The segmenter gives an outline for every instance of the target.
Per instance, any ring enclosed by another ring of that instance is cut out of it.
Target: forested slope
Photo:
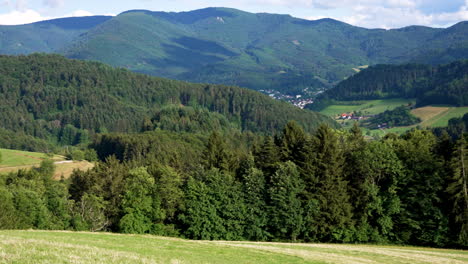
[[[361,100],[391,98],[417,98],[417,105],[440,104],[446,104],[458,106],[464,106],[468,105],[468,60],[461,60],[449,64],[436,66],[417,64],[391,65],[376,65],[364,70],[348,79],[341,82],[335,87],[321,94],[317,99],[316,106],[312,106],[314,110],[328,104],[333,100]]]
[[[72,60],[56,55],[36,55],[14,57],[10,56],[0,56],[0,123],[2,128],[12,131],[68,145],[87,141],[89,135],[98,132],[136,132],[160,128],[174,131],[205,132],[214,129],[233,129],[271,134],[278,130],[290,120],[297,120],[310,132],[323,122],[333,125],[333,121],[317,113],[300,109],[286,103],[273,100],[267,96],[250,90],[234,87],[185,83],[138,74],[122,69],[116,69],[100,63]]]

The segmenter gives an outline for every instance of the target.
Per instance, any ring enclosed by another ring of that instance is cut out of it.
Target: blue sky
[[[0,24],[5,25],[23,24],[43,20],[61,17],[95,15],[116,15],[124,11],[132,9],[146,9],[156,11],[186,11],[215,6],[231,7],[251,12],[262,12],[288,14],[298,17],[312,20],[327,17],[343,21],[353,25],[371,28],[397,28],[412,25],[422,25],[436,27],[446,27],[461,21],[468,20],[468,0],[216,0],[171,0],[167,1],[155,0],[134,0],[130,1],[120,0],[107,1],[102,0],[0,0]]]

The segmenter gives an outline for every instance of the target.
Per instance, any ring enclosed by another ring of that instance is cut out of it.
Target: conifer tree
[[[303,211],[299,195],[303,191],[304,187],[299,175],[296,165],[292,162],[289,161],[285,163],[278,163],[276,171],[272,177],[268,190],[269,204],[269,230],[275,238],[286,239],[295,241],[302,231],[304,227],[303,216]]]
[[[261,241],[267,240],[270,237],[266,230],[268,219],[268,215],[266,201],[266,182],[265,177],[262,171],[255,168],[252,156],[248,156],[241,164],[241,169],[238,173],[241,179],[242,185],[242,190],[245,202],[246,209],[245,222],[246,222],[245,229],[245,238],[250,240]]]
[[[229,170],[229,157],[224,140],[218,132],[214,131],[210,136],[207,143],[206,148],[203,153],[203,160],[205,169],[210,170],[208,169],[217,168],[221,170]]]
[[[267,135],[264,140],[258,151],[254,153],[255,166],[264,172],[268,176],[272,175],[275,170],[275,164],[280,161],[278,148],[274,142],[273,138]]]
[[[314,197],[318,202],[319,210],[318,216],[314,220],[313,226],[308,229],[315,233],[308,236],[319,241],[346,241],[349,239],[352,225],[352,208],[345,178],[343,172],[345,164],[342,147],[339,142],[338,138],[331,128],[326,125],[321,125],[317,131],[314,138],[314,151],[316,154],[314,164],[316,181],[315,186],[309,186],[310,190]]]

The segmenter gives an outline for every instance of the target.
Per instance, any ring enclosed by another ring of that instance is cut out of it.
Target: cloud
[[[26,24],[43,20],[52,19],[49,17],[45,17],[41,16],[41,14],[36,11],[31,9],[28,9],[23,11],[19,11],[15,10],[9,13],[5,14],[0,14],[0,25],[11,25]]]
[[[433,10],[428,13],[427,4],[427,0],[327,0],[329,1],[321,0],[290,0],[289,3],[293,2],[296,4],[307,4],[315,8],[330,9],[337,9],[346,7],[346,14],[334,18],[348,23],[354,25],[370,28],[397,28],[412,25],[418,25],[442,27],[449,26],[462,20],[468,20],[468,0],[458,1],[458,7],[454,9],[453,4],[448,8],[449,12]],[[286,1],[278,0],[264,0],[262,1],[275,2],[286,4]],[[312,17],[305,17],[308,19],[322,16],[316,15]],[[438,0],[428,0],[435,3]],[[445,1],[439,0],[439,4]]]
[[[43,5],[48,6],[46,7],[56,8],[60,7],[64,5],[64,0],[43,0]]]
[[[397,0],[393,1],[388,1],[386,5],[357,5],[353,7],[351,16],[342,17],[343,21],[355,25],[373,28],[397,28],[412,25],[418,25],[442,27],[450,26],[451,25],[462,20],[468,20],[468,0],[465,0],[465,4],[460,6],[458,10],[454,12],[432,13],[427,14],[418,8],[419,3],[415,1],[406,1]]]
[[[58,18],[69,17],[74,17],[93,16],[94,14],[88,11],[84,10],[76,10],[70,13],[66,14],[62,16],[44,16],[40,14],[40,13],[32,9],[28,9],[23,11],[14,10],[9,13],[5,14],[0,14],[0,25],[16,25],[27,24],[47,20]],[[113,14],[106,14],[109,15],[115,15]]]

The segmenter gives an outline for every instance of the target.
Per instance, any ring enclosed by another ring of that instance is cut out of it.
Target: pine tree
[[[245,230],[245,238],[249,240],[262,241],[269,239],[269,233],[266,231],[268,219],[266,199],[266,182],[265,177],[262,171],[255,168],[252,155],[241,163],[241,168],[238,173],[240,179],[242,184],[242,192],[244,197],[246,208],[245,223],[246,221]]]
[[[316,182],[314,186],[308,186],[309,191],[318,202],[319,212],[313,223],[309,223],[308,229],[312,232],[307,236],[312,239],[326,242],[339,241],[345,241],[349,240],[352,226],[352,208],[346,182],[343,171],[345,166],[344,161],[343,151],[337,136],[333,130],[325,125],[321,125],[317,131],[314,138],[314,151],[316,154],[314,162]]]
[[[274,142],[273,138],[267,135],[264,140],[258,151],[254,153],[255,166],[264,172],[268,176],[272,175],[275,170],[275,164],[280,161],[278,149]]]
[[[269,229],[271,234],[278,239],[286,239],[295,241],[302,231],[304,227],[303,216],[303,210],[301,204],[301,200],[299,196],[303,190],[304,186],[300,178],[299,173],[295,164],[289,161],[285,163],[278,163],[276,171],[272,177],[268,190],[269,204],[268,217],[269,215]]]
[[[221,170],[229,170],[229,155],[227,151],[226,145],[223,138],[221,136],[216,130],[210,136],[207,143],[206,147],[203,153],[203,160],[205,169],[210,170],[208,169],[217,168]]]

